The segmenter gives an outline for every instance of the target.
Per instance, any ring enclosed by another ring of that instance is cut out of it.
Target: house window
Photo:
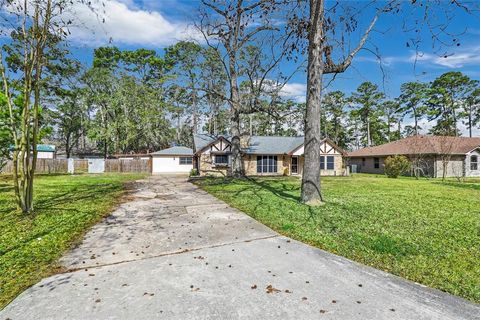
[[[215,164],[217,165],[224,166],[228,166],[229,161],[228,160],[228,155],[215,155]]]
[[[362,166],[365,166],[366,160],[366,158],[362,158]]]
[[[257,173],[276,173],[277,171],[277,156],[257,156]]]
[[[478,156],[474,155],[472,155],[470,159],[470,169],[471,171],[475,171],[478,170]]]
[[[380,159],[375,157],[374,160],[374,167],[375,169],[379,169],[380,167]]]
[[[326,157],[327,159],[327,170],[334,170],[334,156],[328,156]]]
[[[193,158],[191,157],[179,157],[179,164],[182,165],[192,165],[193,161]]]
[[[324,156],[320,156],[320,169],[323,170],[325,169],[325,158]]]
[[[297,174],[298,172],[298,157],[292,157],[291,162],[291,170],[292,174]]]

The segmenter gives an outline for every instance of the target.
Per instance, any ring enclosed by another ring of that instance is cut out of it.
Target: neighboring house
[[[37,159],[55,159],[56,157],[56,149],[55,145],[51,145],[37,144]],[[11,146],[9,151],[13,152],[15,146]]]
[[[297,175],[301,176],[303,172],[304,155],[304,137],[258,136],[243,136],[240,141],[243,164],[246,176],[263,175]],[[231,144],[230,137],[224,136],[216,136],[205,134],[196,134],[194,137],[194,166],[201,175],[229,175],[231,168]],[[344,151],[333,143],[330,139],[323,139],[321,145],[321,175],[346,175],[347,172],[343,164],[343,157]]]
[[[55,159],[56,157],[56,147],[53,145],[45,145],[39,144],[41,145],[37,145],[37,158],[40,159]]]
[[[189,148],[181,146],[176,146],[149,154],[152,158],[152,173],[189,173],[193,168],[193,150]]]
[[[352,168],[352,172],[373,173],[384,174],[384,161],[388,156],[401,155],[407,156],[412,162],[412,170],[411,175],[415,169],[421,175],[433,177],[442,177],[444,172],[446,177],[471,177],[480,176],[480,137],[471,138],[467,137],[427,136],[417,135],[389,143],[377,146],[364,148],[348,153],[349,163]]]

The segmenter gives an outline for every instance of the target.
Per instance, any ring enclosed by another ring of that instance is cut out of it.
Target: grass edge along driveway
[[[35,178],[35,215],[25,215],[16,211],[12,184],[10,176],[0,175],[0,306],[0,310],[20,293],[43,278],[48,276],[58,271],[57,261],[73,244],[80,240],[86,231],[110,212],[118,202],[125,189],[125,183],[143,177],[141,174],[114,174],[88,175],[40,175]]]
[[[234,180],[219,178],[210,178],[195,182],[203,189],[282,234],[361,263],[386,271],[413,281],[463,297],[474,302],[480,302],[480,269],[478,265],[480,258],[480,180],[470,180],[466,183],[446,182],[435,180],[417,180],[410,178],[389,179],[383,176],[365,175],[355,175],[350,177],[322,177],[322,186],[326,204],[319,207],[309,207],[300,203],[300,179],[290,177],[254,178]]]

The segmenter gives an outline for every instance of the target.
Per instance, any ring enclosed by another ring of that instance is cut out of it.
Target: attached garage
[[[193,150],[189,148],[181,146],[177,146],[166,149],[157,152],[151,153],[152,159],[152,173],[189,173],[193,168]]]

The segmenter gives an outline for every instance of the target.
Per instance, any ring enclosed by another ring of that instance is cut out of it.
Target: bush
[[[191,169],[189,176],[191,177],[196,176],[200,175],[199,174],[197,170],[193,168],[194,169]]]
[[[411,164],[407,157],[406,157],[402,155],[397,155],[395,156],[390,156],[386,158],[384,162],[385,168],[385,174],[390,178],[396,178],[400,175],[406,173],[410,168]]]

